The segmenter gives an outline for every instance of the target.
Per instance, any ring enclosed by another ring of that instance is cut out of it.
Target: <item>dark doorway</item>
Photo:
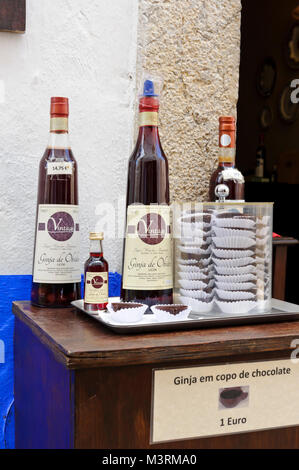
[[[299,239],[299,224],[297,220],[299,196],[299,107],[289,95],[297,89],[291,87],[292,80],[299,79],[299,0],[242,0],[240,84],[238,112],[237,166],[246,177],[246,200],[255,202],[264,201],[274,201],[274,232]],[[299,246],[288,248],[288,258],[286,292],[286,300],[299,304],[298,274]],[[264,170],[261,174],[260,161],[264,161]]]

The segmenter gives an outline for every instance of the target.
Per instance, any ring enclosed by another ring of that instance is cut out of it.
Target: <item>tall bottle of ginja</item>
[[[159,136],[158,125],[159,97],[155,92],[154,83],[147,79],[144,83],[143,93],[139,102],[139,133],[136,145],[129,161],[128,171],[126,236],[124,246],[123,266],[122,299],[126,301],[142,302],[151,305],[158,303],[168,304],[172,303],[173,285],[172,250],[171,215],[169,204],[169,192],[168,161],[162,149]]]
[[[210,180],[209,193],[209,199],[211,202],[216,201],[219,199],[217,195],[219,187],[220,193],[224,194],[227,202],[232,201],[237,201],[244,202],[244,191],[245,181],[241,172],[235,167],[236,145],[236,122],[234,117],[228,116],[230,117],[219,117],[219,147],[218,168],[213,173]]]
[[[69,106],[67,98],[53,97],[51,103],[50,136],[48,146],[40,162],[37,204],[36,229],[33,270],[33,281],[31,295],[32,304],[42,307],[68,307],[71,301],[81,299],[80,284],[81,280],[80,257],[79,212],[78,199],[77,164],[70,148],[68,132],[68,124]]]

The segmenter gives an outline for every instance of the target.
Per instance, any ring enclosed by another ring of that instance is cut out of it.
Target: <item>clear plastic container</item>
[[[173,204],[173,224],[175,247],[175,302],[191,306],[193,312],[203,313],[208,312],[221,312],[227,314],[239,314],[262,313],[271,310],[272,274],[272,249],[273,203],[193,203],[187,202]]]

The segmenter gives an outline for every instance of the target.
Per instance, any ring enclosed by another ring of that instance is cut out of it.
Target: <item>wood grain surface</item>
[[[299,321],[212,329],[131,335],[117,335],[77,310],[73,309],[41,309],[34,307],[28,302],[13,302],[13,310],[16,316],[28,325],[37,337],[52,350],[58,360],[62,362],[69,368],[82,368],[145,364],[152,364],[167,363],[175,361],[186,361],[220,357],[233,357],[242,354],[279,351],[290,351],[292,339],[299,338]]]

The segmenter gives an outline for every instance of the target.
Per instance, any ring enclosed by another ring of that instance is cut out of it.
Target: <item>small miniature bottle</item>
[[[87,312],[96,312],[105,310],[108,303],[108,262],[104,259],[103,254],[102,241],[104,237],[103,233],[90,233],[89,239],[90,239],[90,258],[85,262],[84,271],[85,276],[84,281],[85,281],[84,288],[84,307]]]

